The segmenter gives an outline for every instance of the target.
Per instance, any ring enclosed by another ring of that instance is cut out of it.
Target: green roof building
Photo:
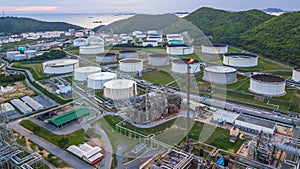
[[[74,109],[70,111],[57,116],[55,116],[50,119],[49,118],[49,123],[53,124],[57,127],[60,127],[66,124],[76,120],[79,118],[83,117],[88,115],[90,111],[90,109],[83,107],[75,109]]]

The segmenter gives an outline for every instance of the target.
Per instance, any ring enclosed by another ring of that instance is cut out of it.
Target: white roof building
[[[40,104],[40,103],[28,96],[26,96],[22,98],[21,99],[32,108],[35,110],[40,110],[44,108],[44,106]]]
[[[102,160],[101,159],[105,156],[101,153],[102,150],[103,149],[98,146],[96,146],[94,147],[86,143],[84,143],[77,146],[73,145],[68,147],[67,150],[77,156],[84,159],[86,161],[93,165],[94,165]]]
[[[15,108],[9,103],[3,103],[2,106],[2,111],[4,112],[1,112],[7,114],[11,114],[15,113]]]
[[[9,101],[19,110],[24,114],[31,113],[32,111],[32,109],[27,105],[19,99],[14,99]]]

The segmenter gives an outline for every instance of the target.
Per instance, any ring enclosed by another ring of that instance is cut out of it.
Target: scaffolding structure
[[[2,102],[0,102],[1,107],[0,108],[0,169],[33,169],[33,167],[38,169],[41,168],[45,168],[45,163],[41,162],[42,158],[40,154],[34,153],[24,157],[24,152],[20,150],[18,145],[15,139],[13,130],[8,127],[9,118],[2,112],[4,112],[4,108]],[[1,88],[0,94],[2,97],[3,93],[4,95],[2,85]]]

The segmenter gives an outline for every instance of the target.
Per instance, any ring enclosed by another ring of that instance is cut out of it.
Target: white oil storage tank
[[[191,59],[173,59],[172,62],[172,72],[177,73],[187,73],[187,65],[190,60]],[[190,64],[190,73],[195,73],[200,72],[200,63],[201,65],[200,61],[196,60],[194,60],[193,63]]]
[[[79,60],[73,59],[59,59],[57,60],[53,60],[47,61],[43,63],[42,64],[43,68],[43,72],[47,74],[61,74],[70,73],[74,71],[74,69],[79,67]]]
[[[87,78],[87,87],[95,90],[103,89],[104,85],[104,83],[109,82],[107,81],[115,80],[117,79],[117,75],[115,73],[105,72],[100,72],[102,73],[98,73],[90,74]]]
[[[105,53],[101,54],[98,54],[96,57],[96,62],[99,63],[109,63],[116,62],[117,60],[117,55],[114,53]]]
[[[249,90],[254,93],[269,96],[282,96],[286,94],[285,90],[286,80],[278,76],[271,75],[265,74],[257,74],[250,77],[250,86]]]
[[[225,66],[207,66],[206,68],[205,66],[203,80],[204,80],[211,83],[216,84],[229,84],[233,83],[237,81],[237,69],[231,67]]]
[[[92,66],[86,66],[88,67],[84,67],[76,68],[74,71],[74,80],[79,81],[85,81],[87,80],[87,76],[91,74],[101,72],[101,68],[100,67]]]
[[[194,52],[194,48],[193,46],[189,46],[184,44],[174,44],[170,45],[167,45],[166,49],[166,53],[172,55],[184,55],[193,54]]]
[[[128,99],[133,96],[134,96],[134,93],[137,94],[137,89],[136,82],[135,82],[131,80],[123,79],[120,79],[116,80],[112,80],[104,84],[104,96],[113,100],[123,100]]]
[[[130,59],[124,59],[119,61],[119,66],[121,71],[126,72],[139,72],[143,70],[143,60],[141,59],[136,59],[132,58]]]
[[[119,52],[119,59],[136,58],[138,58],[138,52],[135,50],[122,50],[120,51]]]
[[[292,80],[297,81],[295,82],[300,82],[300,67],[296,67],[294,68],[293,69]]]
[[[245,53],[227,53],[223,55],[223,64],[226,65],[236,67],[253,67],[258,65],[258,56],[256,55]]]
[[[105,52],[104,45],[87,45],[85,46],[80,46],[79,49],[79,53],[85,55],[93,55],[100,54]]]
[[[169,56],[165,54],[149,54],[148,57],[148,64],[152,66],[161,66],[168,65],[169,63]]]
[[[202,53],[213,54],[224,54],[228,52],[228,45],[225,44],[215,43],[214,44],[202,45]]]
[[[73,42],[73,46],[77,47],[81,46],[85,46],[87,43],[87,39],[83,38],[76,38]]]

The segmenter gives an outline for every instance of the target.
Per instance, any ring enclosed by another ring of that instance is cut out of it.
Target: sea
[[[100,25],[107,25],[113,22],[120,20],[126,19],[135,15],[136,14],[8,14],[4,16],[6,16],[23,17],[35,19],[43,21],[54,22],[64,22],[80,26],[86,28],[92,28],[96,27]]]
[[[124,13],[104,14],[89,14],[83,13],[85,14],[6,14],[5,16],[23,17],[35,19],[43,21],[52,22],[64,22],[80,26],[86,28],[92,28],[96,27],[100,25],[107,25],[113,22],[120,20],[126,19],[135,15],[137,14],[133,13]],[[175,14],[179,17],[183,17],[187,15],[188,14]]]

